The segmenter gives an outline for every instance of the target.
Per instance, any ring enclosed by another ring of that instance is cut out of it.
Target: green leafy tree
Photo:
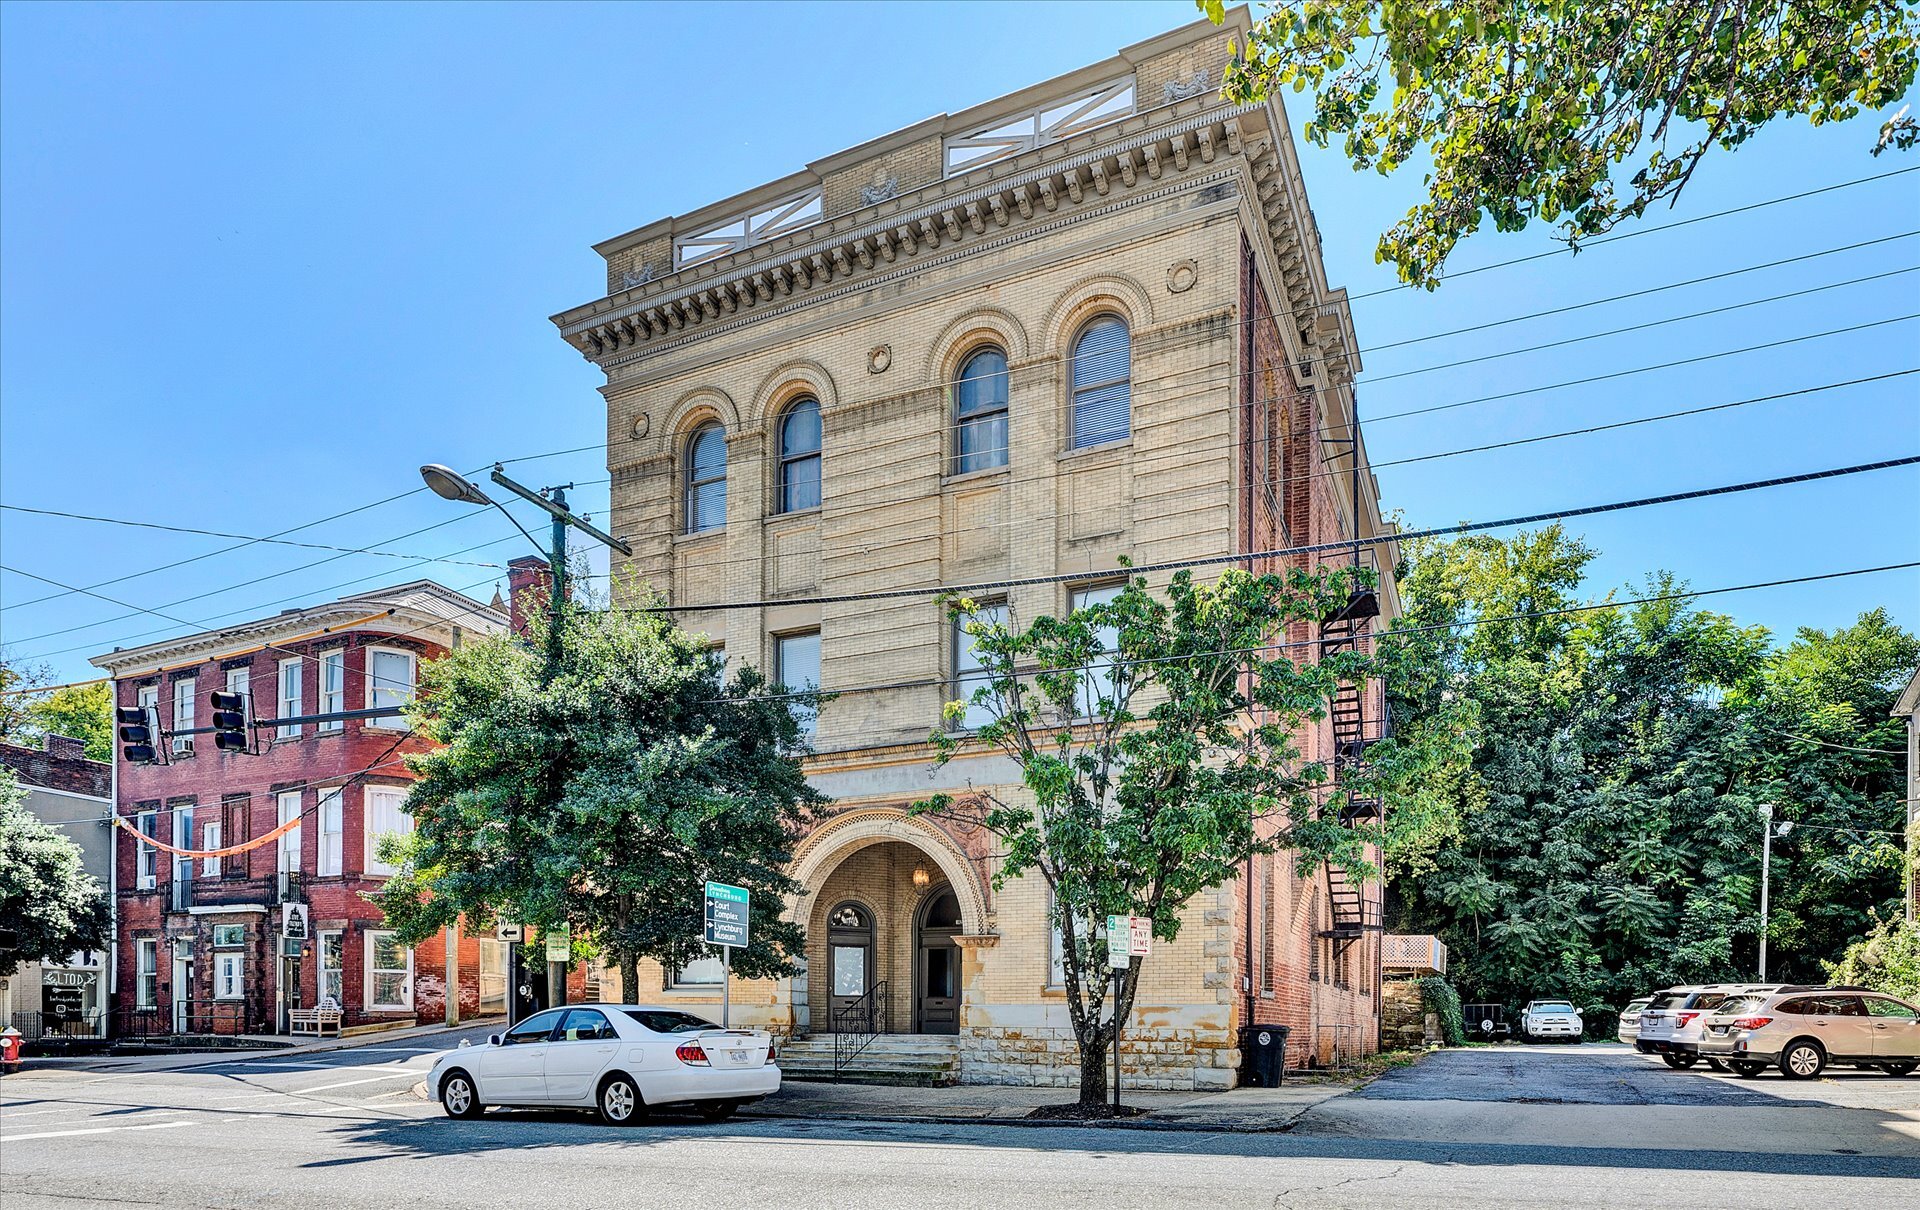
[[[31,708],[36,696],[30,691],[50,683],[53,678],[51,668],[43,664],[35,665],[0,651],[0,740],[16,743],[26,743],[35,733],[32,725]]]
[[[1363,834],[1339,825],[1326,766],[1303,760],[1293,741],[1304,721],[1324,717],[1340,680],[1365,678],[1371,660],[1348,651],[1314,664],[1271,646],[1296,623],[1316,623],[1349,599],[1348,573],[1257,575],[1231,569],[1208,585],[1176,572],[1161,598],[1136,577],[1112,600],[1027,624],[983,614],[972,600],[951,603],[979,658],[983,679],[968,701],[948,703],[947,721],[958,722],[971,704],[988,718],[970,737],[942,727],[930,736],[939,764],[976,745],[1002,754],[1021,771],[1018,792],[934,796],[917,809],[968,820],[999,836],[1004,851],[993,885],[1037,873],[1051,890],[1051,919],[1061,935],[1067,1010],[1079,1046],[1081,1104],[1104,1105],[1113,1032],[1105,918],[1114,914],[1150,917],[1155,937],[1170,942],[1178,935],[1181,911],[1195,895],[1232,879],[1252,853],[1298,849],[1304,867],[1331,858],[1358,868]],[[1131,1012],[1142,964],[1136,957],[1122,973],[1116,993],[1119,1020]]]
[[[1301,0],[1269,6],[1225,76],[1224,95],[1243,103],[1286,88],[1314,91],[1314,114],[1304,134],[1323,148],[1338,139],[1355,168],[1390,174],[1413,163],[1424,174],[1425,198],[1380,239],[1376,254],[1410,283],[1433,287],[1456,243],[1489,220],[1500,231],[1517,231],[1536,218],[1557,223],[1570,243],[1594,236],[1681,192],[1710,151],[1736,149],[1772,121],[1802,115],[1818,126],[1898,103],[1915,77],[1920,10],[1903,0],[1689,0],[1667,4],[1598,0]],[[1904,109],[1885,122],[1873,151],[1911,148],[1920,129]],[[1196,0],[1215,22],[1223,20],[1223,0]]]
[[[626,995],[636,994],[638,959],[653,958],[671,970],[702,956],[703,882],[709,878],[745,887],[751,894],[751,945],[733,952],[734,972],[751,978],[789,974],[803,945],[802,929],[782,916],[796,885],[785,872],[797,832],[825,800],[807,785],[799,764],[806,747],[795,710],[813,705],[811,695],[781,696],[750,669],[723,684],[721,659],[702,638],[676,629],[661,614],[573,610],[567,614],[550,664],[542,631],[530,643],[507,638],[471,642],[426,668],[411,719],[442,747],[411,761],[418,776],[406,802],[416,824],[411,837],[387,843],[401,871],[373,896],[406,942],[417,943],[465,914],[482,923],[501,917],[545,928],[567,925],[618,965]]]
[[[1914,1001],[1920,1001],[1920,926],[1899,916],[1877,919],[1871,931],[1847,949],[1837,961],[1825,964],[1826,977],[1835,984],[1864,986]]]
[[[26,794],[10,769],[0,768],[0,976],[11,975],[22,962],[63,960],[74,951],[104,948],[111,928],[111,910],[105,890],[85,871],[81,848],[57,829],[39,820],[25,806]]]
[[[42,734],[56,734],[82,740],[85,744],[85,755],[92,760],[110,762],[114,756],[113,700],[111,687],[106,682],[68,686],[56,689],[32,702],[27,708],[29,728]]]

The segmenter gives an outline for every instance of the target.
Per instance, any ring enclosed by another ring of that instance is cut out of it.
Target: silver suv
[[[1707,1017],[1699,1052],[1721,1060],[1739,1076],[1753,1077],[1772,1064],[1790,1079],[1808,1079],[1819,1075],[1830,1062],[1906,1076],[1920,1067],[1920,1009],[1899,998],[1858,988],[1790,988],[1728,1001]]]
[[[1638,1038],[1640,1013],[1651,1003],[1653,996],[1635,998],[1621,1009],[1618,1019],[1617,1037],[1622,1043],[1633,1044]]]

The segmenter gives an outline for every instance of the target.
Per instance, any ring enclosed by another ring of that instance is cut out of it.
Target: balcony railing
[[[1445,975],[1447,967],[1447,947],[1436,936],[1388,934],[1383,937],[1382,964],[1387,973],[1434,975]]]
[[[251,904],[273,904],[305,900],[304,877],[298,872],[282,871],[271,877],[242,879],[201,876],[161,884],[167,896],[167,911],[184,912],[194,906],[213,906]]]
[[[0,1017],[0,1028],[10,1027],[19,1031],[24,1042],[49,1041],[84,1041],[104,1038],[105,1016],[100,1012],[84,1013],[76,1010],[65,1012],[42,1012],[18,1011]]]

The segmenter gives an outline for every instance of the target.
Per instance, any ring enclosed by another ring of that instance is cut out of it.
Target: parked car
[[[1900,1077],[1920,1069],[1920,1008],[1900,998],[1863,989],[1789,987],[1731,1000],[1706,1018],[1700,1052],[1724,1062],[1735,1074],[1751,1078],[1773,1064],[1789,1079],[1815,1078],[1831,1063],[1881,1070]]]
[[[1700,1042],[1705,1029],[1707,1014],[1732,998],[1773,990],[1777,985],[1718,984],[1677,987],[1657,993],[1639,1016],[1635,1046],[1641,1053],[1658,1054],[1671,1068],[1684,1069],[1693,1067],[1700,1059]],[[1717,1070],[1728,1070],[1717,1055],[1708,1061]]]
[[[1634,999],[1620,1010],[1617,1035],[1619,1041],[1631,1045],[1636,1041],[1639,1031],[1639,1022],[1641,1011],[1649,1005],[1653,997],[1647,996]]]
[[[1523,1011],[1520,1022],[1520,1033],[1524,1039],[1539,1041],[1559,1038],[1579,1042],[1584,1026],[1581,1016],[1567,1000],[1546,999],[1529,1002]]]
[[[429,1097],[442,1103],[449,1117],[474,1119],[488,1106],[592,1107],[608,1125],[631,1125],[654,1107],[685,1104],[716,1122],[779,1089],[780,1073],[771,1036],[761,1031],[722,1028],[708,1020],[677,1009],[638,1005],[589,1004],[535,1013],[479,1046],[463,1045],[438,1057],[426,1080]]]

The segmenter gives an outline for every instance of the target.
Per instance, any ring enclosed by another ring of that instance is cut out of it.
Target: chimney
[[[80,739],[51,733],[47,733],[44,738],[45,752],[56,760],[79,760],[85,758],[85,742]]]
[[[549,607],[549,596],[551,584],[551,569],[547,560],[537,556],[523,556],[510,560],[508,565],[511,629],[517,635],[523,636],[527,633],[528,621],[532,616],[545,612]]]

